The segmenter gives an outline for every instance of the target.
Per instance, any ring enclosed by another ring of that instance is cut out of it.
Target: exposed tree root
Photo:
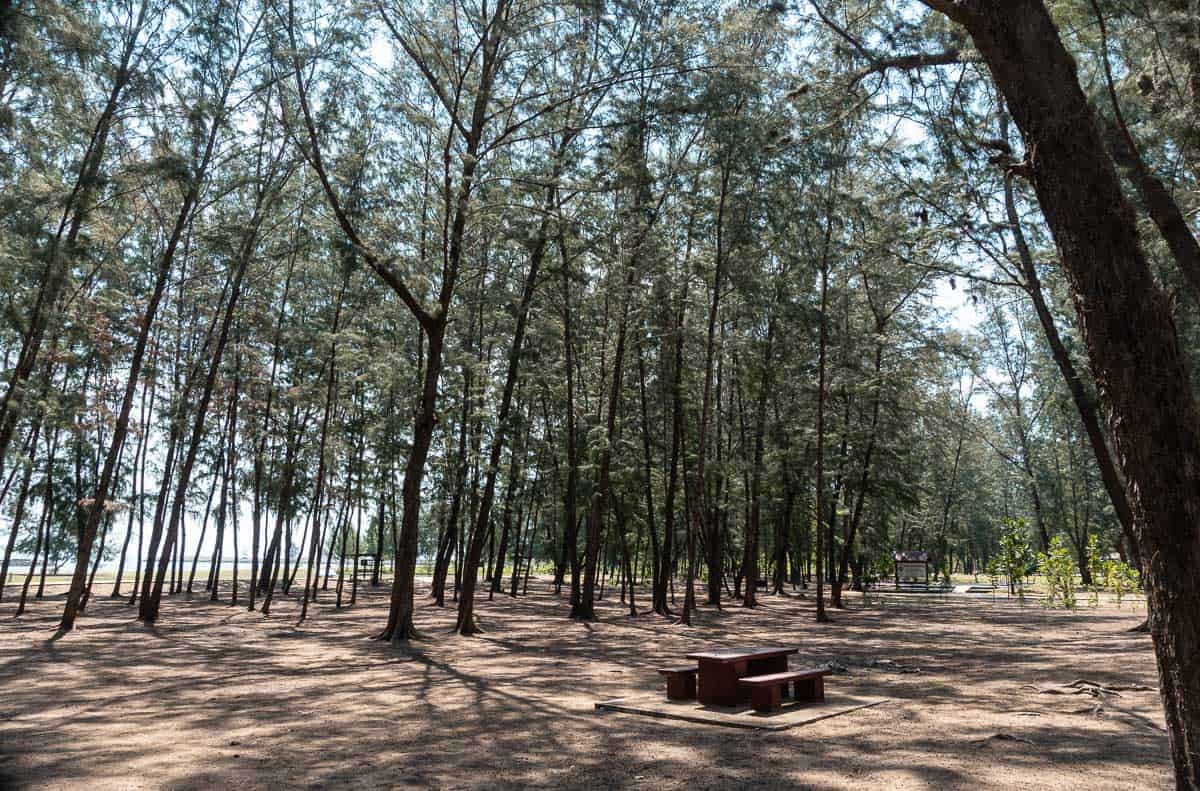
[[[1108,685],[1085,679],[1078,679],[1060,687],[1043,688],[1037,691],[1042,694],[1063,695],[1076,695],[1085,694],[1097,698],[1101,696],[1121,697],[1121,692],[1128,691],[1158,691],[1154,688],[1139,684],[1117,685]]]
[[[998,732],[986,737],[972,741],[979,746],[985,746],[996,741],[1007,741],[1024,743],[1032,746],[1035,743],[1030,739],[1016,735],[1002,732]]]

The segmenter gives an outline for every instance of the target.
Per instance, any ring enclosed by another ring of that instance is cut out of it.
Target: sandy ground
[[[331,591],[299,628],[295,601],[277,599],[270,619],[198,597],[165,600],[159,627],[144,630],[124,602],[98,598],[76,632],[49,643],[62,598],[50,595],[16,621],[12,588],[0,606],[0,788],[74,789],[377,788],[542,788],[1049,789],[1146,789],[1171,787],[1170,765],[1157,695],[1152,689],[1101,697],[1048,693],[1081,678],[1113,685],[1156,685],[1150,638],[1125,631],[1143,616],[1129,605],[1065,612],[987,598],[890,596],[864,607],[856,593],[832,625],[816,626],[810,598],[764,596],[760,609],[704,609],[691,629],[651,615],[632,619],[610,592],[595,624],[569,622],[566,602],[536,581],[526,598],[480,602],[477,611],[486,633],[477,639],[451,636],[454,613],[421,602],[417,621],[424,637],[405,653],[368,639],[386,617],[387,591],[367,592],[353,609],[334,610]],[[830,699],[841,690],[890,698],[880,706],[783,732],[747,731],[593,711],[595,701],[658,689],[655,665],[677,661],[690,649],[763,643],[799,645],[793,666],[835,660],[848,669],[826,680]],[[866,666],[881,658],[920,672]]]

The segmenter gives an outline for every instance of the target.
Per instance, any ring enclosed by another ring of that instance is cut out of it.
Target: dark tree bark
[[[293,250],[289,258],[272,341],[271,370],[254,455],[253,470],[251,565],[248,588],[247,609],[252,612],[255,608],[257,595],[262,589],[259,572],[260,543],[262,538],[262,523],[264,492],[265,455],[270,432],[275,395],[276,378],[280,361],[282,334],[290,292],[295,263],[299,248],[297,240],[304,216],[303,207],[297,214],[297,227],[292,240]]]
[[[470,366],[463,365],[463,383],[462,406],[459,424],[458,448],[454,469],[454,477],[447,518],[443,527],[436,555],[431,587],[431,594],[437,606],[442,607],[445,603],[445,587],[457,535],[465,490],[468,467],[467,450],[468,429],[471,418],[472,390],[473,374]]]
[[[644,493],[646,503],[646,520],[650,539],[651,559],[652,611],[663,616],[671,615],[667,601],[666,575],[669,571],[669,565],[664,561],[670,552],[670,535],[665,536],[665,543],[661,545],[656,526],[656,518],[653,493],[654,483],[652,474],[653,464],[648,405],[646,389],[646,373],[643,346],[638,343],[637,351],[643,454]]]
[[[150,563],[143,585],[139,619],[149,625],[158,619],[163,581],[181,522],[192,470],[203,438],[208,409],[213,394],[247,270],[257,244],[258,234],[271,200],[278,191],[278,185],[273,183],[284,148],[280,147],[270,174],[260,187],[247,231],[241,240],[230,284],[228,301],[225,307],[194,417],[189,444],[181,466],[158,569],[151,586]],[[212,156],[225,111],[226,102],[242,62],[254,37],[253,32],[242,45],[224,88],[216,116],[212,119],[204,156],[199,167],[199,174],[205,173]],[[197,176],[177,222],[177,232],[181,231],[198,199],[202,176]],[[123,406],[122,442],[135,382],[131,377]],[[151,552],[155,551],[157,542],[152,534]],[[162,276],[169,268],[169,261],[163,264]],[[101,491],[108,491],[109,484],[106,480]],[[144,347],[144,340],[139,338],[139,347]]]
[[[726,163],[721,169],[720,188],[716,221],[717,246],[708,315],[707,339],[705,349],[704,380],[698,430],[698,444],[694,475],[693,530],[704,538],[707,570],[707,603],[720,607],[720,582],[720,535],[712,526],[709,517],[708,488],[706,467],[710,424],[713,410],[713,389],[717,320],[722,292],[723,272],[726,255],[723,230],[725,208],[729,192],[730,168]]]
[[[828,310],[830,256],[833,222],[832,212],[836,193],[836,177],[830,183],[828,203],[826,207],[823,247],[819,264],[820,284],[820,309],[818,339],[818,371],[816,425],[816,493],[815,498],[816,532],[816,621],[820,624],[829,620],[825,610],[824,581],[824,564],[825,554],[823,521],[825,513],[824,449],[825,445],[825,414],[828,391],[827,380]]]
[[[1032,184],[1060,254],[1096,382],[1109,409],[1109,423],[1118,460],[1125,475],[1134,528],[1146,575],[1150,617],[1177,788],[1200,788],[1200,581],[1195,572],[1200,566],[1200,484],[1200,415],[1168,300],[1156,284],[1137,233],[1135,213],[1124,196],[1092,109],[1080,87],[1075,65],[1042,1],[925,0],[926,5],[944,12],[967,29],[988,66],[1024,138]]]
[[[558,246],[562,266],[561,273],[563,336],[565,387],[565,434],[567,477],[564,492],[563,518],[564,522],[562,550],[560,568],[571,572],[571,584],[569,600],[572,612],[578,607],[581,597],[580,563],[578,557],[578,536],[577,501],[579,458],[577,421],[575,395],[575,341],[573,333],[571,306],[571,268],[564,228],[560,223],[558,237]],[[556,587],[561,589],[562,578],[556,580]]]
[[[627,263],[623,286],[621,313],[613,356],[612,371],[605,420],[605,442],[598,461],[596,484],[593,491],[587,519],[583,586],[579,606],[572,610],[571,617],[583,620],[594,620],[598,566],[601,556],[601,533],[605,520],[611,489],[611,472],[613,448],[617,437],[617,416],[620,409],[623,386],[623,368],[630,300],[637,270],[635,253]]]
[[[500,48],[510,9],[508,0],[498,0],[490,15],[481,20],[478,79],[467,124],[455,117],[454,128],[462,133],[464,152],[457,190],[452,197],[449,170],[451,135],[447,136],[445,197],[444,256],[436,311],[429,312],[387,261],[375,255],[363,241],[343,207],[330,180],[322,158],[316,124],[308,100],[300,48],[297,43],[294,3],[289,0],[287,24],[294,76],[308,144],[305,155],[320,181],[326,198],[344,234],[374,272],[384,281],[410,310],[427,339],[427,354],[414,421],[412,444],[402,487],[403,518],[395,559],[392,592],[388,621],[378,638],[398,644],[415,636],[413,624],[415,573],[418,549],[421,483],[436,421],[436,405],[449,312],[460,269],[465,229],[485,127],[491,119],[488,111],[493,85],[506,53]],[[418,65],[424,65],[421,58],[385,15],[384,20],[395,40]],[[427,69],[424,73],[440,93],[441,89]]]

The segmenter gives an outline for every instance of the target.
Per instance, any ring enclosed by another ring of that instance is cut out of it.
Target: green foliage
[[[1087,547],[1087,562],[1091,581],[1089,603],[1094,607],[1099,605],[1099,591],[1105,575],[1104,566],[1099,546],[1099,537],[1093,533],[1089,535]]]
[[[1016,593],[1023,603],[1024,593],[1023,581],[1028,576],[1029,566],[1032,560],[1032,550],[1028,542],[1028,530],[1023,519],[1005,519],[1002,523],[1000,539],[1000,554],[997,559],[1000,571],[1007,577],[1010,595]]]
[[[1061,536],[1056,536],[1052,539],[1047,553],[1038,553],[1038,564],[1046,582],[1046,597],[1042,605],[1050,609],[1059,606],[1068,609],[1074,609],[1076,605],[1075,590],[1076,565],[1070,549]]]
[[[1002,574],[999,561],[994,557],[988,561],[986,569],[989,584],[992,589],[992,594],[994,599],[996,589],[999,588],[1002,578]]]
[[[1115,559],[1103,561],[1103,568],[1104,588],[1115,593],[1118,606],[1122,605],[1123,597],[1139,589],[1140,583],[1140,576],[1137,571],[1122,561]]]

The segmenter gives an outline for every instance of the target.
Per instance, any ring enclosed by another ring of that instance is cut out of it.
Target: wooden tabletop
[[[686,658],[694,660],[714,662],[728,663],[796,654],[799,649],[795,647],[768,646],[763,647],[728,648],[686,654]]]

